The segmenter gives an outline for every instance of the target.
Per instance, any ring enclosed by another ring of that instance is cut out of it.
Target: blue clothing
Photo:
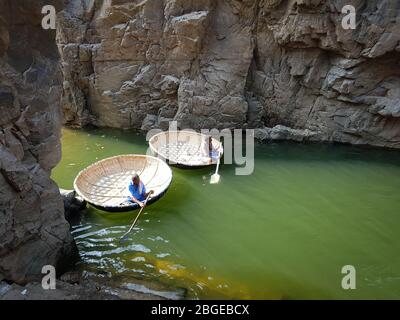
[[[133,197],[134,197],[139,201],[145,201],[146,189],[143,183],[141,181],[138,186],[136,186],[132,183],[134,182],[130,182],[129,189],[129,191]],[[132,199],[130,198],[129,199],[132,203]]]
[[[218,159],[219,157],[219,152],[215,150],[212,150],[210,153],[210,158],[214,159]]]

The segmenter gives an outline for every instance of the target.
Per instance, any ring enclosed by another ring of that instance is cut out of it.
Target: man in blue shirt
[[[221,156],[220,153],[221,144],[217,147],[214,146],[212,136],[206,136],[202,141],[201,148],[203,157],[206,159],[209,164],[211,164],[213,160],[216,160]]]
[[[133,203],[137,203],[141,208],[145,205],[143,201],[147,198],[149,194],[153,194],[154,192],[152,189],[150,192],[146,193],[146,189],[138,174],[135,174],[132,178],[132,180],[129,185],[129,189],[130,195],[128,199],[128,201],[132,202]]]

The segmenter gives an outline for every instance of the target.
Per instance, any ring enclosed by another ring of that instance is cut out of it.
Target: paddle
[[[120,238],[120,242],[124,241],[126,240],[126,236],[130,233],[136,224],[142,212],[146,206],[147,204],[147,202],[150,197],[152,193],[153,192],[149,192],[149,193],[146,199],[145,200],[144,205],[140,210],[134,221],[128,231]]]
[[[220,163],[220,159],[221,157],[219,153],[218,155],[218,159],[215,173],[212,175],[210,180],[210,184],[215,184],[219,183],[220,179],[220,175],[218,173]]]

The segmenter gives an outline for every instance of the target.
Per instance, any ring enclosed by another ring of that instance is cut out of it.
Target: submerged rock
[[[272,128],[268,128],[266,127],[261,129],[255,129],[254,135],[256,139],[261,141],[272,140],[290,140],[302,142],[303,141],[309,141],[314,140],[314,141],[318,139],[318,133],[314,132],[307,129],[303,130],[299,129],[294,129],[280,125],[279,125]]]
[[[80,212],[81,211],[85,209],[87,205],[86,201],[79,196],[74,190],[70,190],[60,189],[60,193],[63,199],[64,205],[64,212],[66,220],[71,223],[71,222],[73,218],[78,216]]]
[[[80,284],[84,279],[82,272],[78,271],[70,271],[65,273],[60,277],[60,281],[62,281],[71,284]]]

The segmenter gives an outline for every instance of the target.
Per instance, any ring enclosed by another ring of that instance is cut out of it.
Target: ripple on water
[[[117,255],[128,252],[140,252],[147,253],[151,252],[151,250],[145,246],[141,244],[133,244],[123,247],[115,247],[117,248],[111,250],[97,251],[88,251],[84,253],[82,253],[86,256],[95,256],[95,257],[112,256]]]
[[[167,240],[161,237],[162,236],[157,236],[155,237],[148,237],[149,240],[154,241],[160,241],[165,243],[169,243],[169,240]]]
[[[82,232],[88,230],[92,228],[92,225],[77,225],[72,228],[71,234],[81,233]]]
[[[143,285],[136,284],[132,283],[126,283],[121,286],[124,288],[147,294],[151,294],[166,298],[167,299],[171,299],[176,300],[182,298],[183,294],[183,292],[173,291],[163,291],[153,290],[148,288]]]
[[[133,262],[145,262],[146,259],[143,257],[136,257],[130,260]]]
[[[109,235],[113,235],[122,234],[126,227],[127,226],[117,226],[113,227],[104,228],[91,232],[85,233],[75,236],[75,239],[80,239],[95,236],[103,237]]]

